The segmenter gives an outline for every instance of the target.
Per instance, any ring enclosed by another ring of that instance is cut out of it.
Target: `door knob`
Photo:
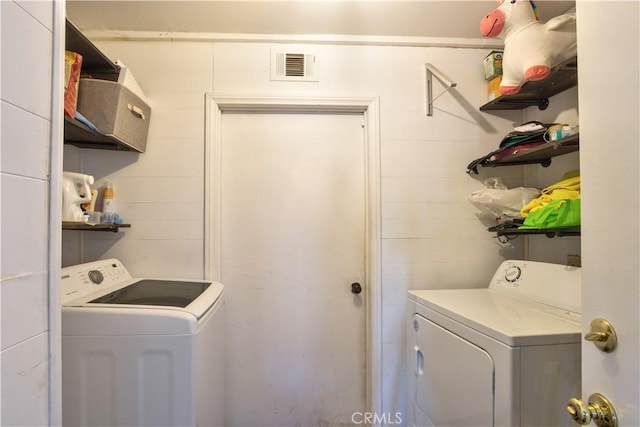
[[[597,348],[604,352],[609,353],[614,351],[617,346],[617,336],[613,327],[607,320],[600,318],[596,318],[591,322],[590,327],[591,329],[589,333],[585,334],[584,339],[593,342]]]
[[[360,284],[358,283],[352,283],[351,286],[351,292],[354,294],[359,294],[362,292],[362,288]]]
[[[616,413],[610,401],[605,397],[598,393],[594,393],[589,397],[588,404],[577,398],[570,399],[566,409],[576,423],[582,425],[586,425],[593,421],[599,427],[618,427],[618,421]]]

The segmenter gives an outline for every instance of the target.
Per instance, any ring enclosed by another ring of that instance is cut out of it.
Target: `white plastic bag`
[[[472,205],[484,213],[494,218],[499,222],[503,222],[515,218],[521,218],[520,212],[523,207],[540,195],[540,190],[533,188],[518,187],[510,189],[507,188],[499,177],[490,177],[483,181],[486,188],[472,192],[468,198]]]

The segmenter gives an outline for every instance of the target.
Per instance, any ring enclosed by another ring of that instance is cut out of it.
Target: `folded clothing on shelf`
[[[523,144],[519,144],[514,146],[510,146],[497,152],[492,156],[493,160],[499,160],[507,156],[525,152],[533,148],[546,143],[546,141],[538,141],[530,143]]]

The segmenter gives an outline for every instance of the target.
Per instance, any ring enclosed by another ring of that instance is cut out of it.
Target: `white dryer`
[[[581,301],[581,277],[580,268],[526,261],[505,261],[497,270],[487,288],[476,289],[422,290],[409,291],[408,335],[408,426],[466,427],[569,426],[575,424],[566,413],[566,404],[571,396],[580,395]]]
[[[223,335],[223,285],[212,281],[161,279],[133,279],[121,262],[113,258],[62,269],[62,424],[66,426],[224,426]]]

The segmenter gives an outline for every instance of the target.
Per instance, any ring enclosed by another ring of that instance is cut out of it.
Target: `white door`
[[[227,425],[241,427],[351,425],[352,413],[365,411],[365,315],[364,294],[366,290],[365,263],[365,141],[362,114],[305,114],[223,113],[221,120],[220,276],[227,293]],[[352,283],[359,283],[364,290],[362,294],[352,294]]]
[[[600,393],[610,399],[618,413],[620,426],[640,426],[640,252],[639,248],[640,226],[639,125],[640,3],[636,1],[604,2],[577,1],[579,80],[579,92],[582,196],[583,316],[583,332],[587,332],[592,318],[601,317],[611,322],[618,334],[618,348],[610,354],[599,351],[592,343],[582,342],[582,399],[586,401],[592,393]]]

